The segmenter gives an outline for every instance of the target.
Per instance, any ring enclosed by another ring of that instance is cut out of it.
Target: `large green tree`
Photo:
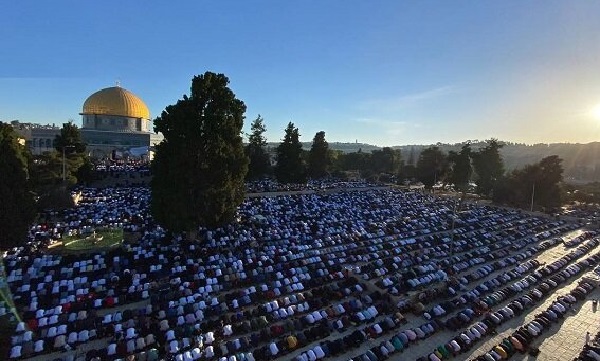
[[[469,143],[465,143],[461,148],[460,152],[450,151],[448,155],[448,159],[451,169],[447,181],[455,186],[458,191],[465,192],[467,191],[471,177],[473,172],[473,168],[471,162],[471,155],[472,151]]]
[[[19,141],[18,136],[10,124],[0,122],[0,245],[0,249],[5,249],[19,245],[27,239],[29,225],[35,219],[35,202],[29,186],[26,149]]]
[[[85,152],[87,147],[82,140],[78,127],[71,121],[63,124],[60,133],[54,138],[54,146],[56,151],[48,152],[38,155],[33,156],[30,166],[30,173],[33,187],[40,196],[55,189],[57,185],[62,185],[63,165],[63,156],[64,154],[65,176],[67,185],[73,185],[80,181],[77,175],[84,176],[83,169],[80,171],[81,166],[86,168],[90,166],[89,158]],[[88,181],[91,179],[88,178],[81,181]]]
[[[475,181],[477,188],[477,193],[487,196],[490,196],[495,184],[504,175],[504,163],[499,150],[505,145],[492,138],[486,142],[486,146],[473,153],[472,152],[473,168],[477,176]]]
[[[304,163],[302,145],[299,140],[300,135],[298,128],[296,128],[292,122],[289,122],[285,130],[284,138],[277,148],[277,164],[275,168],[275,174],[278,180],[283,183],[302,183],[306,181],[306,168]]]
[[[308,171],[311,178],[316,179],[324,178],[328,175],[330,167],[332,163],[331,154],[328,143],[325,138],[325,131],[320,131],[315,134],[308,158]]]
[[[30,163],[29,170],[31,186],[37,197],[37,206],[39,211],[50,208],[55,209],[62,209],[74,207],[73,199],[68,188],[69,185],[73,185],[78,181],[76,173],[72,173],[74,169],[79,169],[83,168],[84,160],[75,154],[66,155],[66,182],[62,183],[62,155],[55,151],[50,152],[45,152],[40,155],[33,156]]]
[[[436,182],[444,179],[448,169],[447,156],[436,146],[425,148],[420,154],[417,163],[416,169],[417,177],[424,185],[426,189],[431,189]]]
[[[402,159],[401,154],[399,149],[395,150],[389,147],[385,147],[380,150],[373,150],[370,155],[367,163],[366,164],[366,168],[369,173],[378,175],[382,173],[390,174],[394,175],[398,175],[402,165]]]
[[[535,209],[544,209],[548,210],[558,207],[562,204],[562,194],[559,186],[563,179],[563,175],[562,159],[555,155],[543,158],[540,162],[525,166],[524,168],[515,170],[498,182],[495,187],[493,193],[493,198],[494,202],[529,209],[532,207]]]
[[[247,155],[249,159],[249,167],[247,177],[249,179],[258,179],[267,175],[270,174],[271,169],[270,158],[266,150],[267,144],[267,140],[264,134],[266,131],[266,127],[263,118],[259,115],[251,124],[251,132],[248,136],[248,144],[245,149]]]
[[[55,136],[54,145],[55,149],[59,152],[63,152],[63,149],[66,154],[79,153],[84,153],[86,149],[86,144],[82,141],[79,129],[77,127],[72,121],[68,121],[70,122],[64,123],[59,134]]]
[[[29,171],[31,186],[37,197],[37,205],[40,211],[47,208],[63,209],[72,207],[74,203],[68,187],[80,183],[90,182],[93,178],[93,166],[86,152],[86,145],[82,140],[78,127],[72,121],[63,124],[60,133],[55,137],[54,144],[55,150],[30,157]],[[65,179],[63,183],[63,170]]]
[[[337,167],[342,170],[347,171],[360,171],[362,172],[365,168],[369,154],[362,152],[362,149],[360,149],[356,152],[346,153],[342,153],[338,155],[337,160]]]
[[[552,155],[544,158],[539,162],[540,176],[536,181],[535,187],[534,200],[538,205],[546,209],[553,209],[561,206],[562,202],[562,193],[560,189],[560,184],[563,180],[563,172],[562,159],[556,155]],[[534,202],[534,208],[536,205]]]
[[[152,199],[151,210],[156,220],[172,231],[188,231],[193,239],[199,226],[216,227],[234,220],[237,208],[244,198],[244,181],[248,168],[248,159],[244,152],[242,137],[242,128],[246,106],[233,92],[228,86],[229,80],[225,75],[207,72],[193,78],[190,96],[185,95],[176,104],[167,106],[158,118],[154,120],[155,131],[163,133],[164,139],[156,148],[156,153],[152,165],[153,178],[151,182]]]

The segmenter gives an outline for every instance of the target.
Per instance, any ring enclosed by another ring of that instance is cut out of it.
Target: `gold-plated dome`
[[[144,102],[137,96],[123,88],[116,86],[103,89],[93,94],[84,102],[82,115],[89,115],[98,114],[120,116],[136,118],[150,119],[150,113],[148,108]]]

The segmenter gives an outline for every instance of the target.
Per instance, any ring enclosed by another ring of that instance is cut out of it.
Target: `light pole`
[[[66,156],[65,152],[66,148],[75,148],[75,146],[71,145],[66,145],[62,147],[62,178],[63,184],[66,180]]]
[[[530,212],[533,212],[534,203],[535,187],[535,181],[532,186],[532,192],[531,199]]]
[[[455,225],[455,221],[457,216],[457,212],[460,213],[460,209],[462,206],[464,195],[461,195],[461,196],[455,199],[451,228],[451,255],[454,256],[455,249],[454,242],[455,237],[454,235]]]
[[[457,210],[458,201],[458,197],[455,201],[454,207],[452,215],[451,232],[451,256],[454,256],[454,249],[455,251],[454,244],[454,236],[455,222]]]

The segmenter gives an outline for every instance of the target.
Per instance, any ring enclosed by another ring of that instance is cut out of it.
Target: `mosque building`
[[[81,138],[87,145],[87,150],[92,157],[103,158],[115,154],[142,153],[151,147],[161,142],[163,138],[162,134],[153,133],[151,129],[149,109],[141,99],[131,92],[118,85],[117,86],[105,88],[89,96],[84,102],[82,112],[82,126],[80,130]],[[17,131],[23,135],[33,154],[40,154],[45,151],[53,150],[52,144],[56,135],[60,133],[60,128],[56,126],[42,126],[35,124],[17,122]]]

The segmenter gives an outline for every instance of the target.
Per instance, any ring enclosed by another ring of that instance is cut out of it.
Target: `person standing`
[[[586,333],[585,344],[588,345],[589,345],[590,341],[590,332],[588,332]]]

